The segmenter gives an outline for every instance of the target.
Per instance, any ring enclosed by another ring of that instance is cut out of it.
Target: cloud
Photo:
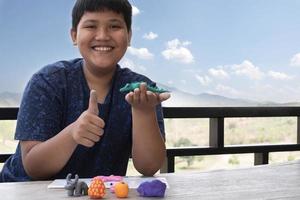
[[[244,75],[250,78],[255,80],[260,79],[263,77],[264,73],[260,71],[259,67],[254,66],[250,61],[246,60],[241,63],[242,64],[237,65],[233,65],[232,68],[233,69],[235,74],[240,75]]]
[[[125,68],[128,68],[132,70],[136,70],[134,69],[136,68],[134,62],[132,60],[125,58],[124,58],[120,61],[120,65]]]
[[[210,68],[208,71],[211,76],[222,79],[226,79],[229,78],[229,74],[223,69],[220,67],[218,68]]]
[[[135,16],[139,14],[140,14],[140,10],[135,6],[132,6],[132,15]]]
[[[130,59],[126,58],[124,58],[120,61],[120,65],[123,67],[128,68],[134,71],[138,71],[137,70],[145,72],[146,71],[148,70],[144,67],[145,66],[139,65],[135,63]]]
[[[252,90],[248,92],[248,98],[251,98],[260,101],[271,101],[281,103],[285,103],[293,101],[299,101],[299,88],[295,87],[296,86],[291,84],[283,85],[285,84],[276,85],[269,83],[267,84],[262,84],[256,85],[250,88]],[[249,93],[253,93],[250,96]],[[242,96],[245,97],[245,95]]]
[[[191,42],[189,41],[184,41],[183,40],[182,45],[185,46],[191,45]]]
[[[186,80],[182,79],[181,78],[180,83],[185,85],[187,82]]]
[[[174,81],[173,80],[169,80],[167,81],[168,85],[174,85]]]
[[[206,76],[201,76],[197,74],[196,73],[195,77],[200,83],[201,85],[205,86],[209,85],[212,81],[209,76],[204,75]]]
[[[231,87],[220,84],[218,84],[215,89],[219,92],[217,93],[224,94],[225,94],[227,97],[229,93],[229,95],[233,95],[235,96],[239,95],[239,92],[235,89]]]
[[[143,38],[149,40],[153,40],[157,38],[158,36],[156,33],[150,32],[146,34],[144,34]]]
[[[153,58],[155,56],[152,53],[151,54],[147,48],[140,48],[128,47],[128,53],[130,53],[132,55],[136,56],[141,59],[148,60]]]
[[[270,71],[268,72],[268,76],[269,76],[274,79],[279,80],[291,80],[292,78],[292,77],[286,74],[281,72]]]
[[[300,53],[299,53],[297,54],[296,54],[291,58],[290,65],[293,66],[300,66]]]
[[[192,54],[189,49],[184,46],[186,46],[191,44],[192,43],[188,41],[180,42],[179,39],[173,39],[175,40],[168,41],[166,50],[163,51],[162,54],[166,60],[173,60],[182,63],[189,64],[194,62],[194,58]]]

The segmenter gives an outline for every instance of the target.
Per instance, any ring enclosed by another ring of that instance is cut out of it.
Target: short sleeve
[[[160,103],[158,106],[157,104],[156,111],[156,112],[158,123],[160,130],[161,133],[163,138],[165,139],[165,133],[164,122],[163,109]]]
[[[61,129],[63,108],[62,105],[62,96],[60,93],[59,88],[61,88],[61,84],[59,79],[54,74],[49,76],[42,74],[35,74],[31,79],[27,85],[23,94],[22,100],[19,111],[17,120],[17,124],[15,136],[15,140],[25,140],[44,141],[52,137],[58,133]]]

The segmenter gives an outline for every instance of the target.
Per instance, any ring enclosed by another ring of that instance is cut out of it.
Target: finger
[[[145,83],[141,83],[140,86],[140,101],[142,102],[147,101],[147,84]]]
[[[169,95],[171,94],[166,92],[164,93],[159,94],[159,101],[161,102],[166,100],[170,98],[171,95]]]
[[[91,132],[87,132],[84,137],[85,138],[93,142],[98,142],[100,139],[102,137]]]
[[[89,139],[85,138],[81,138],[80,142],[78,143],[80,144],[87,147],[91,147],[94,146],[95,142],[94,142]]]
[[[126,101],[131,104],[133,101],[133,92],[129,92],[125,97]]]
[[[104,128],[105,124],[104,120],[99,117],[95,115],[91,115],[90,119],[89,117],[89,122],[96,126],[100,128]]]
[[[91,90],[90,93],[89,103],[88,112],[92,113],[98,116],[99,114],[98,103],[97,98],[97,94],[95,90]]]
[[[98,126],[94,125],[95,124],[91,124],[87,127],[87,131],[99,136],[103,135],[104,130]]]
[[[137,87],[134,91],[133,99],[134,103],[140,103],[140,89],[138,88]]]
[[[157,96],[160,96],[156,93],[150,92],[152,91],[147,91],[147,97],[149,102],[157,104],[156,103],[159,101],[159,97]]]

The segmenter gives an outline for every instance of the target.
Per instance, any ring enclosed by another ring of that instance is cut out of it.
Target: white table
[[[300,162],[290,162],[282,164],[258,166],[249,168],[229,170],[222,170],[205,172],[191,173],[178,173],[162,174],[158,175],[166,178],[170,187],[167,189],[165,199],[176,200],[191,200],[195,199],[208,200],[214,199],[219,200],[223,199],[228,200],[237,199],[241,200],[254,199],[300,199]],[[90,198],[88,196],[78,197],[68,197],[67,192],[63,189],[47,189],[48,184],[52,181],[39,181],[35,182],[11,183],[0,183],[0,200],[35,200],[39,199],[44,200],[74,199],[78,200]],[[128,199],[136,199],[140,200],[149,198],[139,197],[136,191],[131,188]],[[117,199],[108,189],[105,199]]]

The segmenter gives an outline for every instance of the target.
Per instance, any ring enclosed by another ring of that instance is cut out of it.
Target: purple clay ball
[[[166,184],[163,182],[159,180],[154,180],[152,181],[146,181],[140,184],[138,188],[137,187],[137,192],[138,192],[140,196],[147,197],[164,197],[165,192],[166,188]]]

